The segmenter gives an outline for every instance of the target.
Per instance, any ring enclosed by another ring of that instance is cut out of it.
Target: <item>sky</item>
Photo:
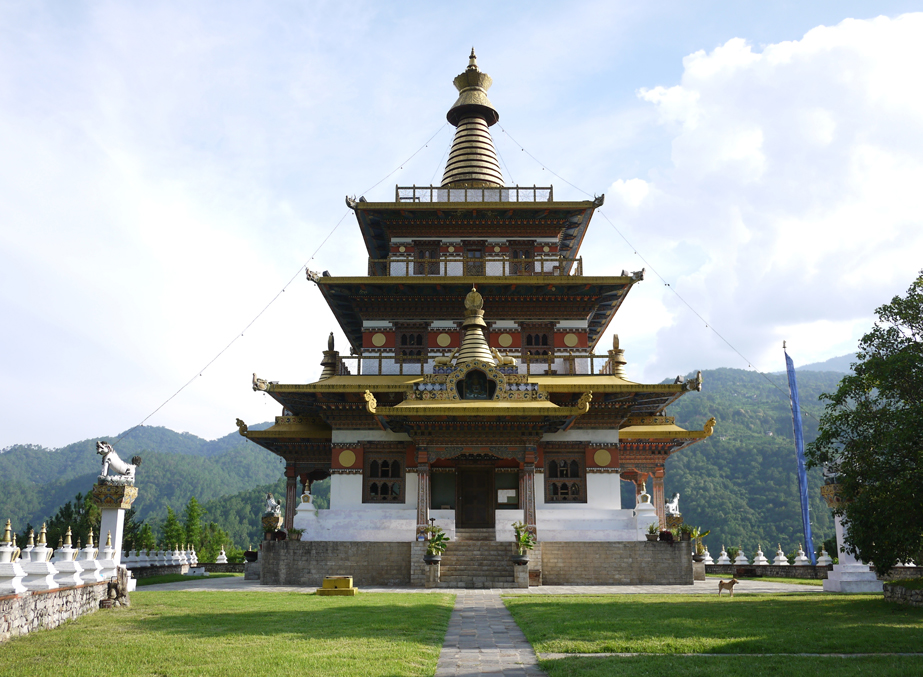
[[[501,117],[492,132],[509,184],[554,186],[556,200],[606,194],[581,249],[586,275],[609,275],[646,268],[645,280],[633,288],[598,349],[604,351],[618,331],[632,381],[653,382],[700,369],[732,367],[772,372],[783,370],[782,340],[798,365],[849,353],[872,324],[875,308],[904,293],[923,266],[923,89],[923,16],[912,2],[501,2],[484,11],[436,2],[4,2],[0,4],[0,378],[0,447],[31,443],[53,448],[86,438],[115,437],[142,421],[211,439],[231,432],[238,417],[251,424],[277,416],[278,404],[250,387],[252,375],[286,383],[314,382],[329,331],[348,345],[316,287],[305,279],[303,266],[337,275],[365,275],[367,255],[345,195],[392,201],[395,185],[439,183],[452,132],[444,117],[457,95],[450,81],[465,68],[472,44],[494,84],[489,94]]]

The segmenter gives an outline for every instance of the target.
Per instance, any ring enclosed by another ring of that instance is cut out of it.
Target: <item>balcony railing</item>
[[[431,349],[428,356],[396,356],[389,352],[365,352],[361,355],[339,355],[341,367],[345,370],[338,372],[362,375],[419,375],[433,373],[434,359],[443,354]],[[584,353],[572,355],[568,352],[558,351],[557,354],[541,355],[527,355],[511,354],[516,363],[517,373],[528,375],[577,375],[608,374],[601,368],[597,373],[597,368],[608,362],[608,356]]]
[[[548,256],[534,259],[512,258],[501,256],[472,257],[461,255],[445,254],[437,258],[416,258],[414,254],[395,254],[386,259],[369,259],[368,275],[380,277],[385,276],[431,276],[435,277],[484,276],[550,276],[583,275],[582,257],[572,258]]]
[[[437,186],[416,186],[406,187],[396,186],[396,202],[444,203],[451,202],[549,202],[553,201],[553,187],[527,187],[514,186],[510,187],[488,187],[448,188]]]

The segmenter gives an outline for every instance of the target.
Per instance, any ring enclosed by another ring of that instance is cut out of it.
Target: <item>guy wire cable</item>
[[[269,308],[291,284],[307,267],[316,256],[320,250],[324,246],[351,211],[348,209],[343,215],[316,249],[309,259],[303,264],[283,287],[249,323],[221,350],[190,379],[139,423],[123,433],[114,443],[115,445],[136,429],[140,427],[197,379],[203,375],[204,371],[223,355]],[[401,169],[431,142],[449,123],[444,123],[421,147],[396,168],[372,186],[364,190],[361,194],[367,193],[376,187],[393,174]]]

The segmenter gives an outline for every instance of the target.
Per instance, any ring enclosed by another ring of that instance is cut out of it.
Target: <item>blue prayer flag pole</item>
[[[814,550],[810,518],[808,490],[804,449],[804,443],[801,412],[794,365],[786,350],[785,342],[783,342],[783,349],[785,357],[789,386],[793,425],[793,430],[797,456],[799,493],[800,497],[804,538],[812,565],[816,565],[816,554]]]

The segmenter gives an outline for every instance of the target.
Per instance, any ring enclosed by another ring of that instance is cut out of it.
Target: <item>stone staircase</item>
[[[505,588],[514,587],[513,565],[511,559],[513,544],[508,542],[495,542],[495,529],[456,529],[456,540],[448,542],[446,551],[442,557],[439,588]]]

